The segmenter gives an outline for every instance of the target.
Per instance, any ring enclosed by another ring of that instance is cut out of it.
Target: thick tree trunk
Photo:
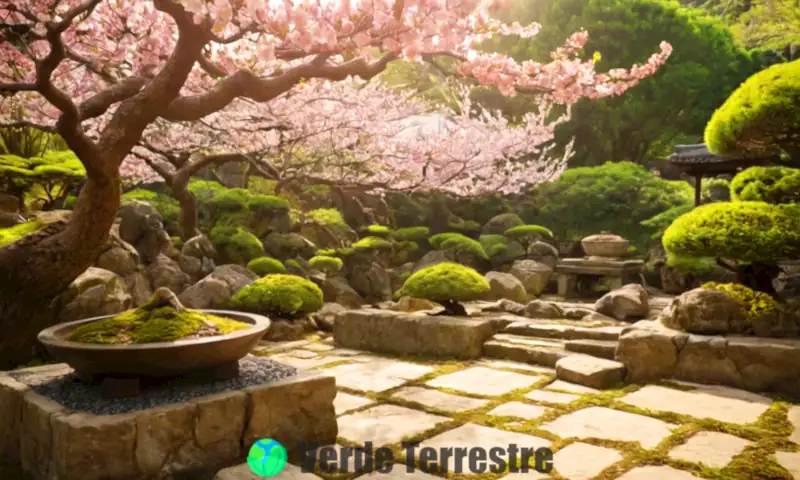
[[[88,180],[79,197],[70,221],[65,224],[53,224],[38,232],[0,249],[0,371],[31,359],[37,342],[36,337],[40,330],[52,324],[55,318],[53,299],[60,293],[77,277],[93,264],[107,241],[120,201],[120,183],[118,177],[98,182]]]
[[[180,231],[181,237],[184,242],[199,234],[197,227],[197,204],[195,195],[185,187],[179,190],[173,188],[172,194],[178,201],[180,206],[179,221]]]

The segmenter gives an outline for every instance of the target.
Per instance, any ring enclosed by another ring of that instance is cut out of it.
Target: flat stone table
[[[559,260],[554,269],[558,280],[558,295],[566,298],[574,295],[579,276],[595,276],[607,281],[612,290],[619,288],[628,283],[640,283],[644,268],[644,260],[631,260],[596,257],[585,257],[583,258],[567,258]]]

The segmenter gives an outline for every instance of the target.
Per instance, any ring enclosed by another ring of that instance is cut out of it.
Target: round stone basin
[[[165,377],[179,375],[193,371],[211,369],[236,362],[250,352],[266,332],[271,323],[267,317],[242,312],[219,310],[200,310],[201,312],[247,323],[252,327],[223,335],[172,341],[122,345],[91,344],[75,342],[67,340],[72,331],[81,325],[116,316],[109,315],[55,325],[40,332],[38,338],[54,358],[71,366],[79,376],[106,375],[119,375]]]

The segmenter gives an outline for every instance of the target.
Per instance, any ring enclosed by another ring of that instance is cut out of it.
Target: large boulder
[[[123,240],[116,234],[112,233],[104,249],[95,264],[96,267],[111,271],[119,275],[124,277],[132,274],[138,270],[140,259],[139,253],[133,246]]]
[[[483,235],[492,234],[497,234],[502,235],[509,229],[524,224],[523,220],[515,213],[504,213],[491,218],[483,227],[481,232]]]
[[[209,238],[203,235],[197,235],[184,243],[177,261],[183,271],[194,279],[200,278],[211,273],[215,267],[214,260],[216,253],[212,243]]]
[[[425,268],[442,263],[451,262],[455,261],[455,256],[452,251],[435,250],[426,253],[423,257],[414,264],[412,274],[424,268]]]
[[[162,287],[166,287],[178,295],[185,290],[191,282],[190,278],[181,268],[178,262],[161,253],[146,269],[145,272],[154,289]]]
[[[387,270],[389,274],[391,282],[392,291],[395,292],[399,290],[403,285],[414,269],[414,264],[409,262],[395,268],[391,268]]]
[[[532,318],[555,319],[566,318],[562,309],[556,302],[537,300],[533,300],[525,305],[523,312],[525,317]]]
[[[133,307],[137,307],[142,305],[148,301],[152,297],[154,290],[147,276],[141,271],[137,271],[124,277],[124,280],[126,287],[132,298]]]
[[[137,250],[143,263],[148,264],[155,260],[162,252],[168,250],[172,245],[168,234],[164,228],[162,217],[154,207],[145,202],[133,200],[124,202],[117,213],[120,218],[119,233],[121,239],[130,244]]]
[[[325,303],[321,309],[309,315],[316,325],[318,329],[325,331],[332,332],[334,327],[336,317],[348,309],[338,303]]]
[[[546,287],[553,273],[553,269],[546,265],[529,259],[519,260],[514,262],[511,268],[510,273],[521,281],[527,293],[532,296],[538,296]]]
[[[557,248],[545,242],[537,240],[530,245],[527,250],[527,256],[528,258],[544,264],[552,268],[554,268],[558,261],[559,257],[559,253]]]
[[[364,300],[350,285],[345,278],[338,276],[327,277],[318,284],[323,292],[325,302],[333,302],[349,308],[358,308],[366,303]]]
[[[649,311],[648,294],[644,287],[638,284],[627,284],[620,288],[607,293],[597,300],[593,309],[602,314],[607,315],[621,321],[632,319],[638,319],[646,317]]]
[[[124,280],[114,272],[96,267],[90,267],[70,284],[67,290],[59,299],[59,303],[64,306],[59,311],[58,318],[59,322],[65,322],[106,315],[111,315],[122,312],[132,307],[132,299],[126,288]]]
[[[390,300],[393,293],[392,288],[391,279],[386,269],[376,262],[366,265],[358,265],[353,268],[351,273],[347,279],[352,288],[364,298],[366,302],[375,303]]]
[[[309,258],[315,254],[317,247],[315,244],[300,234],[294,233],[289,233],[285,234],[279,233],[271,233],[263,240],[264,248],[268,255],[281,260],[285,260],[299,257],[304,258]]]
[[[747,322],[743,314],[741,303],[725,293],[712,289],[696,288],[675,298],[670,306],[662,313],[660,320],[666,327],[691,333],[708,334],[742,333],[747,330]]]
[[[520,280],[512,274],[494,271],[491,271],[484,275],[490,287],[490,291],[487,299],[492,300],[507,299],[519,303],[525,303],[528,296],[524,286]]]
[[[189,308],[203,309],[226,308],[232,296],[239,292],[243,288],[259,278],[256,274],[244,267],[238,265],[230,264],[216,267],[214,271],[193,285],[189,287],[179,295],[179,299],[183,305]]]

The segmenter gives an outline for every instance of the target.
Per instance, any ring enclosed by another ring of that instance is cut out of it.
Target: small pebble
[[[144,388],[138,395],[127,398],[108,398],[102,392],[99,386],[87,384],[78,380],[70,369],[47,375],[34,374],[20,375],[11,375],[17,380],[30,386],[36,393],[52,399],[71,410],[87,412],[98,415],[112,415],[147,409],[170,404],[183,403],[199,397],[231,390],[238,390],[250,386],[267,384],[297,374],[297,368],[263,357],[247,357],[240,360],[240,375],[235,378],[212,382],[200,383],[186,379],[175,379],[161,385]]]

